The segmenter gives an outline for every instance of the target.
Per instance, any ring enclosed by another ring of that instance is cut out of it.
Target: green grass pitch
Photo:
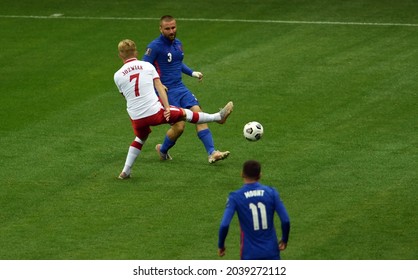
[[[388,1],[366,0],[339,1],[335,0],[198,1],[178,0],[174,6],[167,1],[2,1],[0,3],[0,260],[95,259],[217,260],[217,233],[228,192],[241,187],[240,171],[244,160],[257,159],[263,164],[263,183],[277,187],[288,209],[291,219],[291,233],[287,250],[282,253],[283,260],[311,260],[418,259],[418,233],[417,208],[418,100],[418,3],[413,0]],[[188,77],[183,80],[195,94],[206,112],[215,112],[229,100],[234,100],[235,110],[225,125],[210,124],[217,149],[231,150],[231,156],[224,161],[209,166],[204,149],[190,124],[171,152],[173,162],[159,162],[153,147],[162,140],[168,126],[155,127],[133,169],[133,179],[126,181],[116,180],[133,137],[123,98],[119,94],[113,81],[113,73],[122,65],[117,53],[117,43],[126,37],[135,40],[142,51],[158,34],[158,17],[169,13],[178,18],[178,36],[185,46],[185,63],[206,75],[202,84]],[[260,121],[265,129],[264,139],[254,143],[246,141],[242,135],[243,124],[252,120]],[[239,259],[239,226],[235,216],[227,240],[227,260]]]

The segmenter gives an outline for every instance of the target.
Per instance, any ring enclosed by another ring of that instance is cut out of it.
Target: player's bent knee
[[[202,112],[202,110],[200,106],[196,105],[192,107],[189,109],[193,112]]]
[[[184,121],[180,121],[175,123],[172,125],[172,127],[174,130],[183,132],[185,128],[185,123]]]

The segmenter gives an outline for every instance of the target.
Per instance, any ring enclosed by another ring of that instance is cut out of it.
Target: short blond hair
[[[137,53],[137,50],[135,42],[129,39],[125,39],[121,41],[120,41],[118,45],[119,56],[120,55],[123,59],[128,59],[134,57],[136,57]]]

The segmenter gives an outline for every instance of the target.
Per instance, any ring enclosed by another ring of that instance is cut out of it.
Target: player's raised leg
[[[231,113],[232,113],[234,106],[232,101],[230,101],[221,109],[219,113],[220,113],[221,119],[218,123],[223,124],[224,124]]]
[[[177,139],[180,137],[184,130],[184,120],[188,122],[198,124],[201,130],[198,130],[198,136],[207,150],[209,163],[213,163],[217,161],[222,160],[228,157],[230,153],[229,151],[222,152],[215,150],[212,135],[206,123],[213,122],[217,122],[223,125],[233,110],[233,102],[229,101],[219,112],[211,114],[201,111],[200,107],[196,106],[200,110],[193,111],[189,109],[184,109],[176,107],[171,108],[171,122],[175,122],[166,134],[163,144],[157,144],[155,148],[161,160],[170,160],[172,159],[168,152],[169,149],[175,145]],[[181,120],[178,119],[180,111],[182,112]]]
[[[224,124],[231,113],[232,113],[233,109],[233,101],[229,101],[219,112],[211,114],[204,112],[194,112],[188,109],[183,109],[186,115],[186,121],[188,122],[197,124],[213,122],[217,122],[220,124]]]

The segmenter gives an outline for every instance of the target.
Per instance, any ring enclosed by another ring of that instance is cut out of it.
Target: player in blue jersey
[[[202,80],[203,76],[201,72],[194,71],[187,66],[183,61],[184,56],[183,47],[181,41],[176,38],[176,20],[171,16],[167,15],[160,18],[160,36],[151,42],[148,46],[142,60],[149,62],[154,65],[158,72],[162,83],[166,88],[170,105],[176,106],[189,109],[194,112],[200,112],[202,111],[198,101],[191,91],[182,83],[182,73]],[[230,153],[229,151],[219,151],[215,149],[212,134],[207,124],[197,124],[196,127],[198,137],[204,145],[208,155],[208,160],[210,164],[228,157]],[[157,144],[156,149],[161,159],[166,160],[171,159],[168,150],[175,145],[176,142],[183,132],[185,128],[185,122],[178,122],[172,126],[172,128],[166,135],[162,144]]]
[[[244,184],[239,190],[230,193],[228,199],[226,207],[219,230],[218,249],[218,256],[225,256],[225,240],[227,236],[230,224],[235,212],[237,212],[241,230],[241,250],[240,254],[242,259],[246,260],[251,259],[277,260],[280,259],[280,251],[286,249],[290,230],[290,220],[286,209],[280,198],[277,190],[271,187],[263,185],[259,182],[261,174],[261,166],[259,162],[251,160],[244,163],[242,173]],[[280,218],[282,235],[280,241],[278,241],[274,224],[274,213],[276,212]]]

